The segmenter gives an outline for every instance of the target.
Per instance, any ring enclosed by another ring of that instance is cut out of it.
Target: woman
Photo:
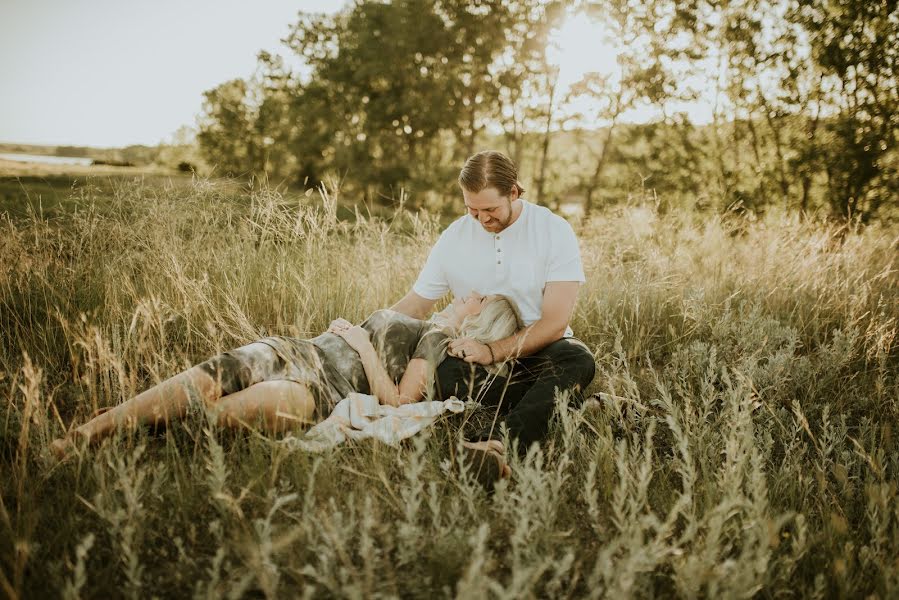
[[[370,393],[385,404],[396,405],[418,401],[425,397],[434,369],[445,356],[447,342],[454,337],[471,337],[485,344],[507,337],[523,326],[521,316],[513,301],[501,295],[484,296],[474,292],[467,297],[454,299],[451,305],[427,322],[389,310],[378,310],[358,327],[343,319],[334,320],[326,333],[310,340],[276,336],[267,338],[216,356],[187,370],[100,414],[51,444],[51,450],[60,460],[70,452],[77,438],[94,444],[123,426],[133,428],[142,424],[155,425],[183,417],[194,405],[213,411],[219,424],[229,427],[251,426],[259,422],[265,430],[275,432],[316,422],[327,416],[336,403],[351,392]]]

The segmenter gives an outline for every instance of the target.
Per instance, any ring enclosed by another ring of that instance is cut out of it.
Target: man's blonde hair
[[[517,168],[510,158],[498,151],[482,151],[468,158],[459,175],[458,182],[462,189],[476,194],[487,188],[495,188],[500,195],[506,197],[510,196],[513,188],[517,188],[519,197],[524,195],[525,191],[518,179],[518,173]]]

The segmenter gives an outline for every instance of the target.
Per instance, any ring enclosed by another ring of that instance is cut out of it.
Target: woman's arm
[[[427,361],[420,358],[415,358],[410,361],[398,385],[394,384],[376,351],[371,346],[370,351],[365,351],[360,353],[364,370],[368,379],[372,394],[376,396],[382,404],[393,406],[399,406],[403,404],[418,402],[424,397],[427,368]]]
[[[397,406],[418,401],[424,398],[427,373],[427,360],[420,358],[411,359],[398,385],[394,383],[380,357],[371,342],[367,331],[358,325],[347,329],[337,329],[333,332],[346,340],[351,347],[359,353],[365,374],[368,380],[371,393],[378,398],[380,403],[392,406]]]

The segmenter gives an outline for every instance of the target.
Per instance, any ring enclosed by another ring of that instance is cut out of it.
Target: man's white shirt
[[[505,294],[516,302],[527,326],[541,317],[544,287],[548,281],[585,281],[577,239],[569,222],[545,208],[521,199],[522,210],[515,222],[501,232],[493,233],[486,231],[475,217],[468,214],[456,220],[443,232],[434,246],[412,290],[424,299],[437,300],[450,291],[455,296],[463,297],[474,291],[483,294]],[[572,335],[570,326],[566,331],[566,338]]]

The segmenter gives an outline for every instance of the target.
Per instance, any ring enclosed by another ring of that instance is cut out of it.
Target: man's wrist
[[[490,362],[487,364],[494,364],[496,361],[494,351],[490,343],[486,343],[485,345],[486,345],[490,354]]]

